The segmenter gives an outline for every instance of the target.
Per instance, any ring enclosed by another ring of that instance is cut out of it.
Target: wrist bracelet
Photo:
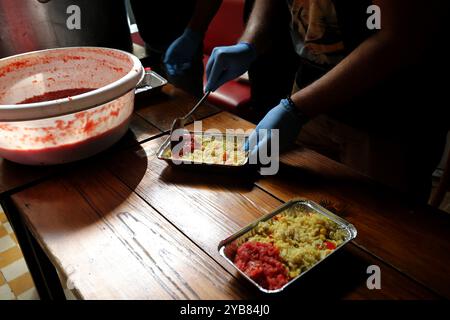
[[[286,99],[292,110],[298,117],[302,123],[303,124],[307,123],[310,119],[310,118],[303,113],[295,104],[289,95],[288,97],[287,95]]]

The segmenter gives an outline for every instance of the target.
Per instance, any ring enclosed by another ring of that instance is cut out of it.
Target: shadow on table
[[[281,157],[280,169],[276,179],[283,180],[288,184],[297,181],[301,181],[302,187],[314,190],[324,190],[345,198],[350,195],[355,198],[365,199],[370,195],[377,195],[378,199],[382,199],[385,201],[396,201],[400,200],[405,204],[411,207],[425,205],[403,192],[371,178],[343,164],[330,159],[302,147],[297,147],[287,151]]]
[[[297,160],[289,159],[288,161],[284,161],[283,156],[280,165],[278,176],[289,177],[291,181],[293,178],[302,179],[301,181],[309,184],[336,185],[336,186],[343,185],[354,185],[371,182],[369,178],[364,176],[349,168],[345,167],[341,164],[336,163],[330,159],[328,164],[326,161],[318,161],[324,159],[313,159],[309,160],[306,155],[305,158],[298,158]]]
[[[124,137],[109,149],[91,158],[78,162],[74,164],[80,175],[92,180],[97,175],[108,168],[108,163],[119,157],[123,153],[128,151],[128,149],[132,148],[134,152],[138,154],[144,152],[136,137],[132,131],[129,129]],[[129,189],[128,195],[134,191],[144,176],[147,168],[147,157],[140,157],[138,161],[134,161],[128,165],[133,168],[133,174],[130,179],[127,180],[127,185]],[[116,177],[115,172],[111,170],[107,170],[113,179],[119,181],[119,178]],[[92,175],[87,174],[91,169]]]
[[[49,176],[57,171],[57,167],[36,167],[23,165],[11,162],[5,159],[0,158],[0,194],[5,192],[13,192],[17,188],[23,187],[25,185],[38,181],[38,180]]]
[[[206,166],[200,167],[196,167],[196,165],[184,165],[180,166],[172,165],[167,165],[161,172],[159,179],[165,183],[186,186],[190,186],[198,188],[207,188],[212,190],[217,189],[225,189],[233,191],[250,191],[254,188],[254,184],[258,177],[258,172],[250,170],[238,171]]]
[[[109,149],[93,157],[70,164],[57,166],[57,172],[50,178],[38,184],[33,188],[25,190],[25,199],[31,203],[46,208],[47,215],[46,220],[57,220],[66,214],[73,216],[76,223],[69,222],[59,226],[66,231],[79,229],[93,224],[97,221],[114,212],[125,203],[128,202],[136,187],[144,176],[147,166],[147,158],[142,158],[139,164],[130,164],[134,169],[133,179],[127,181],[128,185],[123,182],[107,167],[107,163],[123,151],[124,145],[124,139],[130,139],[129,134],[118,143]],[[138,151],[143,148],[139,145],[134,147]],[[55,228],[56,224],[49,224],[49,228]],[[18,205],[28,208],[28,203]],[[90,213],[87,219],[85,213]],[[129,204],[124,207],[131,207]]]
[[[97,155],[93,156],[89,158],[71,163],[58,165],[44,166],[33,166],[18,164],[2,158],[0,158],[0,194],[9,192],[12,193],[17,189],[22,189],[27,186],[37,183],[43,180],[88,166],[96,162],[102,162],[102,158],[109,157],[123,149],[132,146],[138,145],[139,143],[131,130],[128,130],[125,136],[113,146]]]
[[[138,94],[136,95],[135,100],[135,110],[138,111],[144,108],[146,108],[150,106],[162,104],[166,102],[171,99],[170,95],[167,94],[161,91],[162,87],[157,90],[152,90]]]

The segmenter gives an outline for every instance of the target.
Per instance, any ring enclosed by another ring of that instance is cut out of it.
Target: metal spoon
[[[180,142],[172,139],[172,135],[175,130],[184,128],[185,124],[189,117],[193,115],[198,108],[205,102],[208,97],[211,91],[207,91],[204,95],[195,106],[194,106],[190,112],[183,117],[177,118],[174,120],[171,128],[169,138],[171,142],[171,148],[172,150],[177,143]]]

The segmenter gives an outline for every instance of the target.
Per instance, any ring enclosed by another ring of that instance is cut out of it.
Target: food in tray
[[[234,166],[242,166],[247,160],[247,153],[244,148],[245,140],[244,136],[234,136],[226,138],[226,136],[218,135],[207,135],[199,133],[192,133],[182,138],[185,143],[180,151],[178,155],[172,154],[172,150],[168,147],[163,154],[164,158],[196,162],[194,163],[216,164]]]
[[[323,215],[313,212],[302,206],[292,206],[281,213],[266,221],[261,222],[250,232],[251,236],[247,238],[245,242],[238,247],[234,255],[234,262],[237,267],[262,287],[271,290],[279,289],[291,280],[312,267],[332,252],[344,242],[346,237],[346,231],[338,226],[338,224]]]
[[[273,243],[267,242],[248,241],[241,245],[237,250],[234,263],[235,265],[252,279],[264,288],[272,290],[280,288],[289,282],[289,273],[280,256],[280,250]]]

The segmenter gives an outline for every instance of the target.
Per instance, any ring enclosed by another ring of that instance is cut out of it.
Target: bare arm
[[[436,23],[436,14],[427,11],[433,11],[431,7],[418,0],[375,0],[374,3],[381,7],[382,29],[376,34],[365,41],[340,63],[328,73],[314,83],[293,95],[292,99],[297,106],[306,114],[313,117],[319,114],[328,112],[350,101],[351,97],[362,94],[367,90],[377,84],[399,68],[415,62],[423,51],[427,40],[427,33],[431,32]]]
[[[222,0],[197,0],[193,15],[188,25],[191,29],[202,34],[206,33],[207,30],[210,23],[220,7]]]
[[[272,31],[277,27],[277,17],[279,17],[284,6],[286,6],[285,1],[275,0],[255,0],[255,2],[245,30],[240,40],[241,41],[251,43],[256,49],[258,53],[264,52],[270,44]]]

